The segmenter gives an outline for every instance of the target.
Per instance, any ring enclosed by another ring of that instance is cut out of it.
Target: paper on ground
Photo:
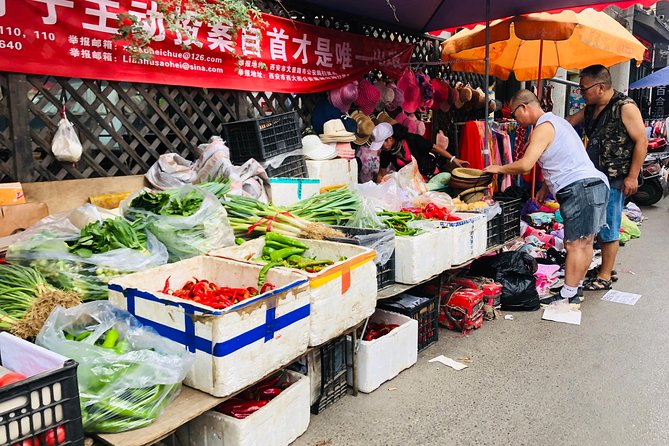
[[[641,295],[614,290],[609,290],[602,298],[601,300],[624,304],[629,305],[635,305],[639,299],[640,299]]]
[[[552,321],[565,323],[569,324],[580,325],[581,321],[581,311],[572,309],[565,310],[562,306],[552,305],[545,308],[542,319]]]
[[[464,364],[447,357],[446,357],[442,355],[439,356],[434,358],[428,361],[431,362],[439,362],[456,370],[461,370],[468,367],[468,366]]]

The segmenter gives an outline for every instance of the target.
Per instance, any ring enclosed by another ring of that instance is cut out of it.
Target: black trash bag
[[[502,285],[501,309],[505,311],[537,311],[540,307],[539,297],[536,288],[536,279],[534,275],[537,269],[537,261],[527,253],[512,251],[477,259],[471,264],[470,274],[474,276],[485,276],[493,279]]]

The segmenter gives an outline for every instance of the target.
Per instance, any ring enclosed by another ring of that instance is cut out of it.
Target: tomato
[[[11,446],[40,446],[40,442],[38,438],[37,437],[33,437],[28,439],[23,440],[20,442],[15,443]]]
[[[19,373],[10,372],[0,377],[0,387],[15,383],[23,380],[27,378],[27,377]]]
[[[44,441],[46,446],[53,446],[60,445],[64,443],[66,439],[66,433],[64,427],[60,426],[59,425],[56,429],[52,429],[46,432],[44,436]]]

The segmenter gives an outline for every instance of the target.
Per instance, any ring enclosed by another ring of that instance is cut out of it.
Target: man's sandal
[[[586,279],[596,279],[599,273],[599,267],[597,267],[590,269],[586,274]],[[618,280],[617,272],[614,269],[611,273],[611,282],[617,282]]]
[[[596,277],[596,278],[588,280],[584,282],[582,287],[584,291],[597,291],[610,290],[612,286],[612,281]]]

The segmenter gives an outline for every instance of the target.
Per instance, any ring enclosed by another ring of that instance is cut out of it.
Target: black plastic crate
[[[282,177],[285,178],[307,178],[308,176],[307,168],[304,156],[300,155],[295,155],[286,158],[279,167],[275,168],[270,166],[266,167],[266,171],[269,177],[274,178]]]
[[[331,226],[351,237],[341,238],[326,238],[326,240],[344,243],[359,245],[369,248],[374,247],[361,243],[360,239],[353,237],[361,235],[364,236],[377,234],[380,236],[384,234],[392,235],[394,246],[394,231],[386,229],[373,229],[357,228],[342,226]],[[386,263],[376,265],[377,271],[377,286],[379,290],[393,284],[395,275],[395,254],[394,249],[392,255]]]
[[[402,314],[418,321],[418,351],[421,351],[433,343],[438,341],[439,329],[438,323],[439,309],[439,295],[428,297],[420,297],[407,294],[401,294],[393,298],[385,299],[377,303],[377,308]]]
[[[226,144],[230,149],[231,160],[235,165],[242,164],[251,158],[262,161],[287,152],[302,148],[298,115],[296,111],[274,115],[254,119],[234,122],[224,124],[222,134]]]
[[[488,220],[487,225],[487,249],[500,244],[502,243],[503,231],[503,217],[501,213],[496,215],[490,220]]]
[[[347,382],[347,371],[349,366],[347,362],[347,351],[348,345],[345,334],[335,339],[319,347],[321,362],[321,378],[320,395],[317,401],[312,405],[311,410],[312,414],[318,414],[342,398],[347,394],[348,387]]]
[[[0,389],[0,442],[4,439],[9,440],[1,444],[24,444],[29,445],[31,437],[39,437],[49,431],[62,427],[65,431],[65,442],[58,442],[55,434],[56,446],[79,446],[84,444],[84,437],[77,379],[77,363],[72,360],[68,360],[61,369],[45,372]],[[15,436],[17,431],[20,437],[10,437],[10,433]]]
[[[502,220],[501,243],[507,242],[519,236],[520,234],[520,221],[521,219],[520,214],[522,207],[522,203],[520,198],[513,199],[497,198],[495,199],[500,203],[502,210]]]

